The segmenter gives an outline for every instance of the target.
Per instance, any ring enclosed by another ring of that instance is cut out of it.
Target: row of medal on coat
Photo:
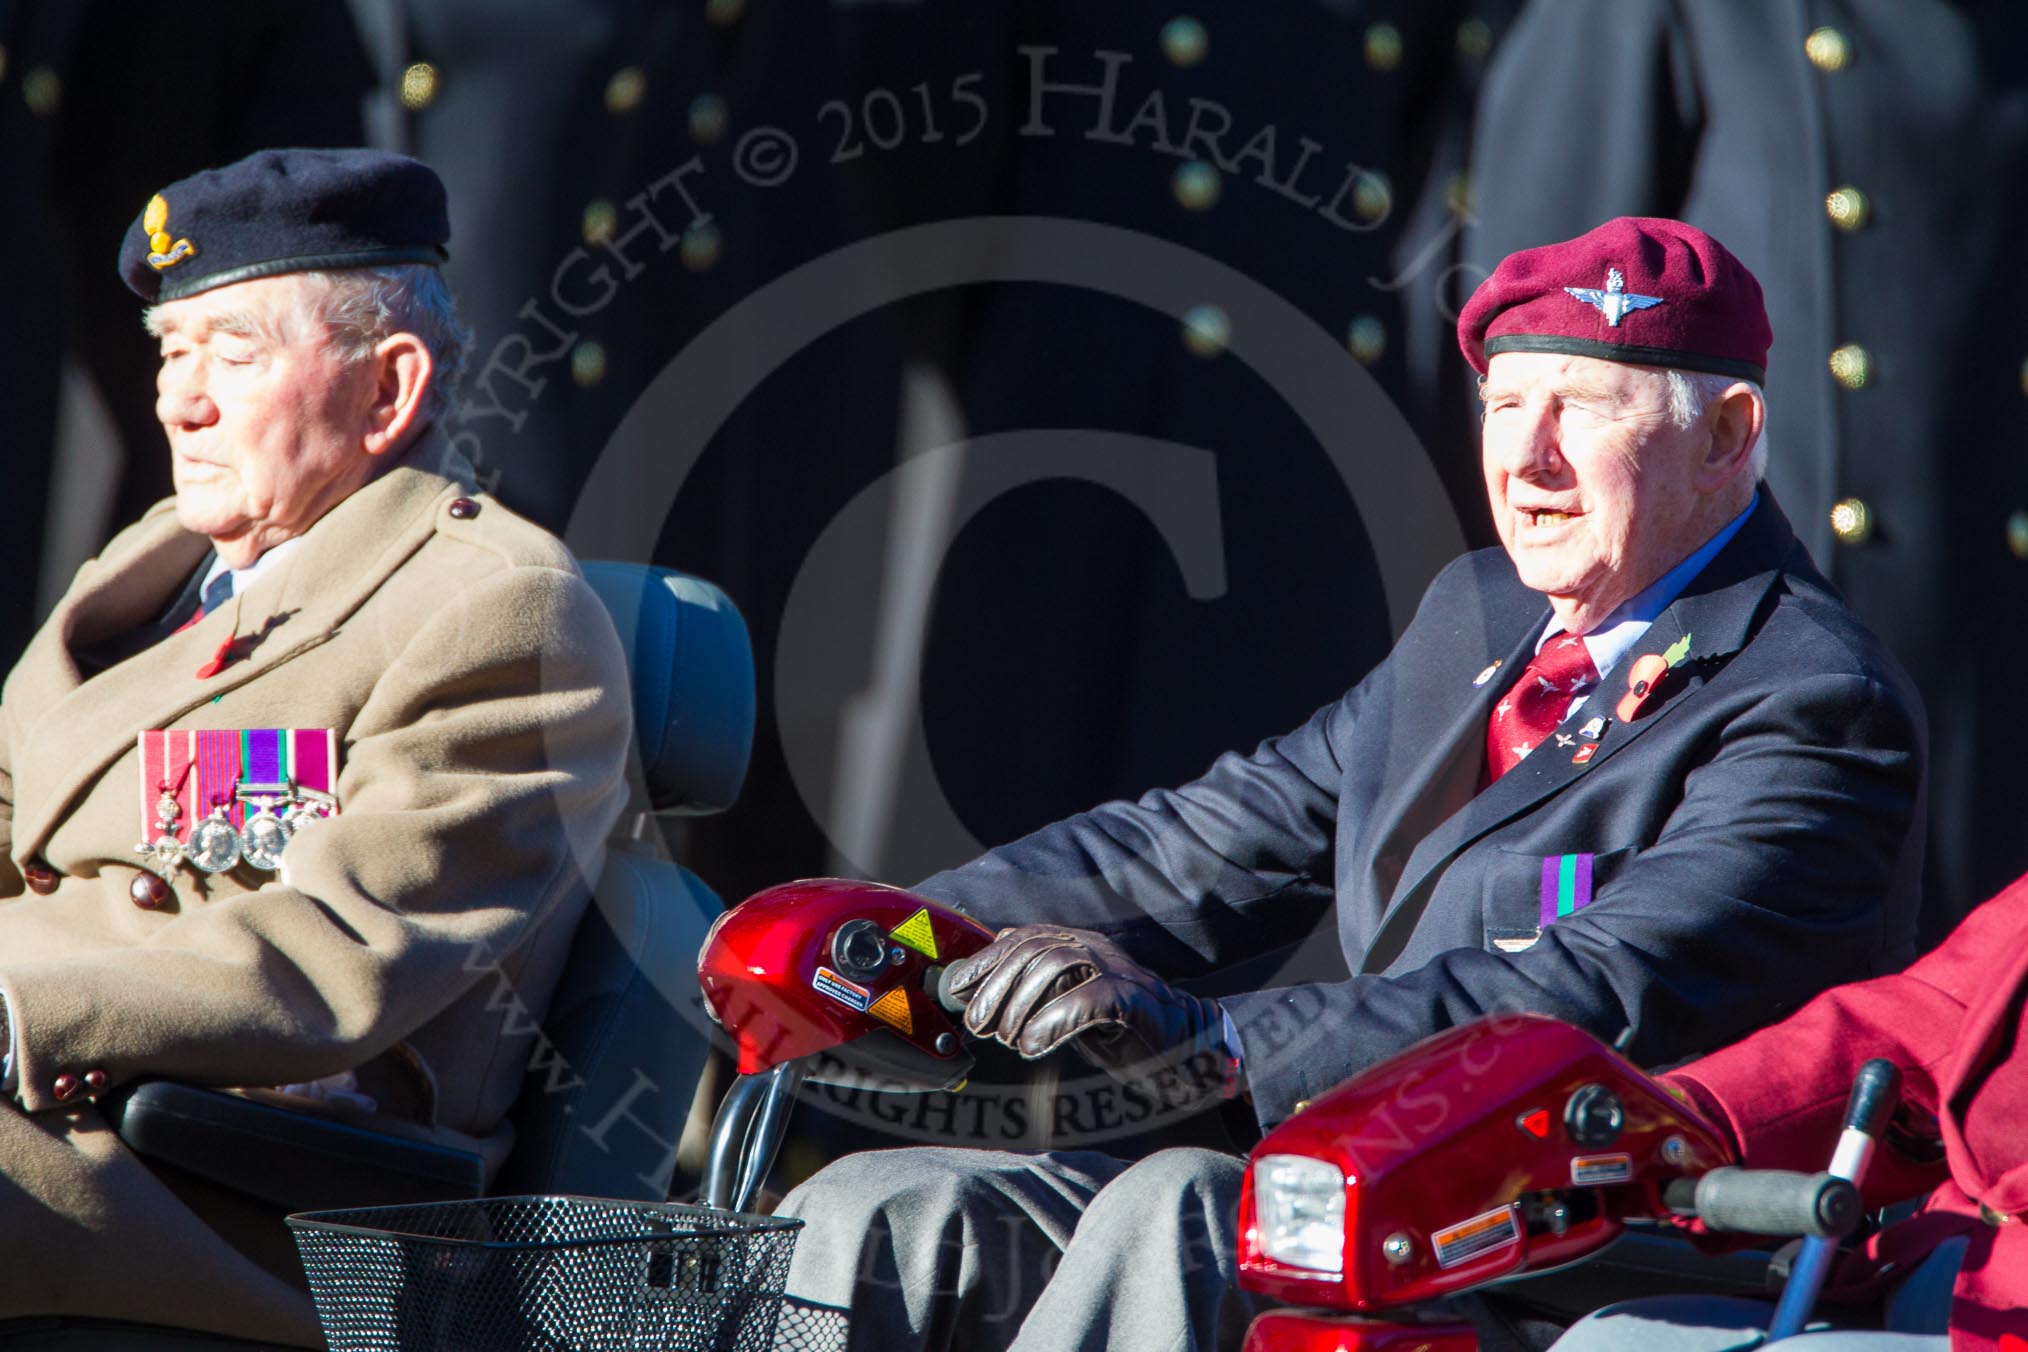
[[[223,873],[243,863],[264,871],[277,871],[291,839],[307,825],[336,814],[338,806],[332,783],[336,762],[334,733],[325,729],[186,729],[143,732],[140,738],[144,838],[135,851],[165,878],[183,863],[208,874]],[[153,796],[153,823],[147,821],[150,792]]]

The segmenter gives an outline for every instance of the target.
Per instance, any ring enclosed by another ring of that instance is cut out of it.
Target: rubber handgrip
[[[965,998],[951,994],[948,989],[950,966],[936,968],[933,994],[937,1002],[944,1010],[955,1018],[962,1018],[969,1004]]]
[[[1672,1210],[1698,1216],[1710,1230],[1774,1236],[1813,1236],[1837,1240],[1851,1233],[1861,1218],[1861,1202],[1855,1186],[1826,1172],[1811,1174],[1779,1170],[1751,1170],[1728,1166],[1715,1169],[1694,1180],[1678,1180],[1669,1184],[1663,1196]]]

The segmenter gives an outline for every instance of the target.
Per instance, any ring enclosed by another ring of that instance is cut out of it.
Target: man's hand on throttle
[[[964,1022],[973,1034],[994,1038],[1030,1060],[1050,1054],[1073,1039],[1086,1058],[1120,1079],[1136,1079],[1154,1073],[1157,1063],[1189,1062],[1195,1079],[1215,1070],[1210,1087],[1229,1095],[1233,1090],[1231,1057],[1225,1041],[1223,1015],[1216,1002],[1178,990],[1135,962],[1110,940],[1096,933],[1058,926],[1034,925],[1003,929],[987,947],[949,967],[943,988],[966,1003]]]

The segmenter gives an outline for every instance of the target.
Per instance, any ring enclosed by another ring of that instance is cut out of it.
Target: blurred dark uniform
[[[1477,223],[1468,254],[1481,263],[1624,213],[1678,216],[1722,236],[1763,280],[1778,342],[1770,355],[1769,480],[1827,573],[1913,674],[1928,706],[1932,753],[1928,943],[1942,936],[1950,921],[2028,866],[2019,766],[2028,722],[2015,682],[2028,654],[2028,368],[2028,66],[2028,9],[2012,0],[1803,0],[1718,7],[1657,0],[1560,0],[1526,9],[1498,54],[1481,103],[1475,165]]]
[[[825,100],[846,93],[836,29],[848,19],[824,6],[714,0],[676,5],[623,0],[349,0],[376,76],[366,124],[372,143],[421,157],[443,176],[452,199],[453,262],[445,269],[476,337],[453,441],[508,505],[562,534],[608,439],[646,389],[712,322],[787,271],[864,235],[815,114]],[[748,619],[755,648],[760,717],[752,767],[736,811],[692,826],[681,846],[685,860],[729,899],[824,866],[819,828],[788,778],[775,716],[775,641],[785,598],[811,542],[849,498],[892,465],[900,351],[893,316],[876,313],[824,336],[769,375],[719,428],[672,502],[652,561],[693,571],[726,587]],[[803,142],[800,168],[779,187],[757,187],[734,171],[730,157],[742,133],[765,122],[789,129]],[[603,557],[596,522],[569,537],[585,557]]]
[[[57,419],[63,312],[56,302],[55,276],[46,266],[16,268],[6,288],[0,290],[0,407],[6,410],[5,432],[0,435],[0,471],[8,489],[0,498],[0,575],[13,581],[0,597],[0,663],[10,667],[35,630],[36,579],[40,570],[52,447]],[[46,260],[53,246],[40,191],[47,148],[48,119],[60,97],[59,78],[46,62],[46,54],[63,46],[64,14],[28,10],[20,0],[0,0],[0,258]]]

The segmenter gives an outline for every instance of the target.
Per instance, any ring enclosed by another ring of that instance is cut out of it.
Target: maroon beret
[[[1491,356],[1504,352],[1559,353],[1705,372],[1764,382],[1766,353],[1773,339],[1758,281],[1719,241],[1691,226],[1671,219],[1623,217],[1606,222],[1572,241],[1514,252],[1475,290],[1459,318],[1458,337],[1467,361],[1483,376]]]

